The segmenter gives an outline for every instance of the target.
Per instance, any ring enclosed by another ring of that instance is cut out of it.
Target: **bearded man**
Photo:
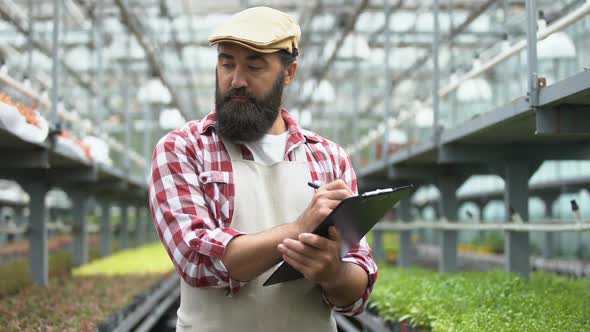
[[[191,121],[163,137],[154,149],[150,183],[150,206],[155,227],[181,279],[181,303],[178,310],[177,331],[337,331],[332,311],[350,315],[359,314],[364,310],[377,275],[377,268],[371,256],[371,251],[364,238],[344,256],[340,256],[341,236],[332,226],[328,239],[311,233],[342,200],[357,194],[356,177],[349,158],[340,146],[300,126],[281,105],[283,88],[291,84],[296,76],[300,28],[293,18],[282,12],[266,7],[255,7],[237,13],[215,31],[208,41],[217,48],[215,111],[200,120]],[[262,286],[277,264],[284,260],[302,273],[305,278],[268,287]],[[307,185],[310,180],[323,184],[317,191]]]

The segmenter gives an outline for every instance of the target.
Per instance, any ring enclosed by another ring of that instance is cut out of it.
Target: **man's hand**
[[[301,227],[302,233],[310,232],[314,230],[332,211],[341,201],[349,197],[353,196],[353,193],[343,181],[339,179],[321,186],[315,193],[313,198],[306,209],[295,222],[297,224]]]
[[[285,261],[303,274],[306,279],[316,282],[320,285],[331,304],[340,307],[349,306],[360,298],[366,289],[368,282],[368,276],[366,271],[356,264],[343,262],[340,257],[341,237],[335,226],[330,226],[329,231],[329,238],[324,238],[318,235],[307,233],[300,234],[298,240],[286,239],[278,245],[278,249]]]
[[[322,284],[331,282],[339,275],[343,273],[344,265],[340,256],[341,238],[339,233],[333,226],[329,228],[329,239],[321,236],[309,233],[303,233],[299,235],[298,240],[286,239],[278,245],[278,249],[282,254],[283,259],[289,264],[302,273],[306,279]]]
[[[261,232],[237,236],[228,243],[222,262],[226,267],[232,279],[243,281],[250,281],[280,261],[282,254],[277,248],[286,239],[299,240],[300,233],[307,233],[313,231],[342,200],[354,194],[341,179],[322,186],[317,190],[311,202],[301,216],[293,223],[287,223]]]

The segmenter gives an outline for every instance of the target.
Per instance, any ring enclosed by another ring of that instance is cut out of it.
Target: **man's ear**
[[[290,85],[291,83],[294,79],[298,68],[298,64],[297,61],[293,61],[286,69],[286,73],[284,81],[284,85]]]

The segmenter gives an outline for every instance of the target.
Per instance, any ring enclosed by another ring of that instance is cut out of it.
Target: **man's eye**
[[[249,66],[249,69],[253,71],[257,71],[262,69],[262,67],[253,66]]]
[[[226,69],[230,69],[234,67],[234,64],[226,63],[225,63],[221,65],[223,66],[222,67]]]

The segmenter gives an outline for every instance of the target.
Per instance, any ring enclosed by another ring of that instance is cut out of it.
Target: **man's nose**
[[[234,71],[232,79],[231,86],[234,89],[238,89],[240,88],[247,87],[247,81],[243,70],[238,66]]]

